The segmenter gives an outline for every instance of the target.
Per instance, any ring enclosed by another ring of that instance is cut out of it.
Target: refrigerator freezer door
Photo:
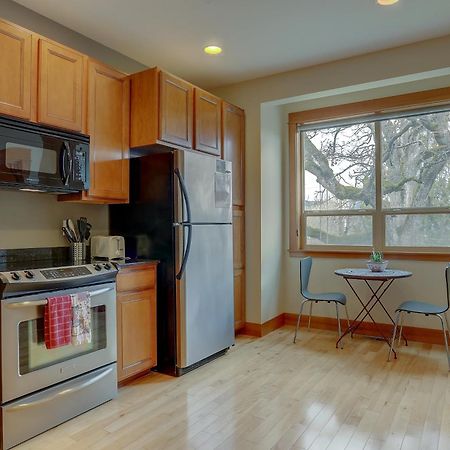
[[[195,225],[191,227],[192,243],[189,256],[183,276],[177,283],[177,297],[178,305],[177,324],[178,340],[177,364],[178,368],[186,368],[234,344],[234,311],[233,288],[232,237],[232,225]],[[182,240],[182,232],[179,226],[179,244]]]
[[[231,163],[209,156],[192,152],[181,152],[176,152],[176,164],[185,186],[189,200],[191,213],[191,222],[196,223],[232,223],[232,172]],[[180,222],[186,219],[186,209],[184,217],[179,210],[177,221]],[[176,180],[178,187],[177,192],[181,190],[180,182]]]

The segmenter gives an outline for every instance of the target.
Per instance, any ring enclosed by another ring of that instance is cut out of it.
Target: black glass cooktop
[[[67,260],[51,259],[46,260],[42,260],[20,261],[12,261],[0,262],[0,272],[8,272],[24,270],[41,269],[60,267],[74,266],[73,261]]]

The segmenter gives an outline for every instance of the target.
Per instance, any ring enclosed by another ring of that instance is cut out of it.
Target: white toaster
[[[96,258],[108,260],[123,259],[125,258],[125,242],[123,236],[93,236],[91,239],[91,258]]]

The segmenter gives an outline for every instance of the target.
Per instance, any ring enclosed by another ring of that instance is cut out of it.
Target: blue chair
[[[348,327],[350,325],[349,318],[346,304],[347,300],[345,294],[336,292],[326,293],[313,293],[308,290],[310,276],[312,265],[312,257],[307,257],[300,260],[300,292],[303,299],[301,302],[300,311],[298,317],[293,343],[295,343],[299,329],[302,312],[305,303],[310,302],[310,306],[308,324],[308,329],[310,328],[313,303],[325,302],[330,303],[335,303],[336,313],[338,325],[338,337],[341,338],[341,328],[338,305],[344,305],[346,314]],[[341,342],[341,349],[343,344]]]
[[[450,372],[450,360],[447,336],[447,332],[450,333],[448,319],[446,314],[450,307],[450,263],[445,270],[447,297],[447,301],[446,305],[440,306],[426,302],[410,300],[400,304],[396,310],[396,315],[392,338],[388,357],[388,361],[390,361],[391,356],[399,322],[400,320],[400,326],[399,343],[402,335],[403,321],[403,317],[404,313],[408,313],[421,314],[427,316],[435,316],[439,318],[441,323],[447,355],[448,366]]]

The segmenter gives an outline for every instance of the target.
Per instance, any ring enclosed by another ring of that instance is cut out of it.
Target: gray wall
[[[61,43],[99,60],[113,67],[126,73],[133,73],[145,69],[145,66],[126,56],[96,42],[47,18],[32,11],[10,0],[0,0],[0,17]]]
[[[12,248],[41,247],[67,245],[60,232],[62,218],[86,216],[91,222],[93,226],[93,234],[104,234],[108,232],[108,207],[104,205],[95,205],[73,204],[57,202],[56,196],[47,194],[39,194],[23,192],[0,191],[0,248]],[[9,0],[0,0],[0,17],[22,26],[66,45],[95,58],[126,73],[131,73],[144,69],[143,65],[117,52],[64,27]]]

